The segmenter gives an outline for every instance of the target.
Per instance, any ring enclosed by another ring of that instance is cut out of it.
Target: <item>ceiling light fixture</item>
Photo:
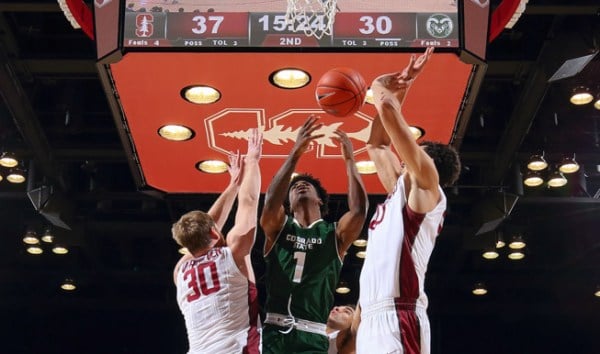
[[[167,140],[174,141],[185,141],[191,139],[194,135],[194,131],[186,126],[174,124],[168,124],[170,125],[165,125],[159,128],[158,133],[161,137]]]
[[[594,294],[596,297],[600,297],[600,286],[597,286],[595,291]]]
[[[496,247],[498,249],[505,247],[506,244],[504,240],[503,236],[501,232],[497,232]]]
[[[508,254],[508,258],[512,260],[520,260],[524,258],[525,256],[525,254],[521,251],[512,251],[512,252]]]
[[[520,234],[517,234],[513,236],[509,244],[509,248],[514,249],[516,250],[525,248],[526,247],[526,243],[523,238]]]
[[[363,250],[356,252],[356,257],[362,259],[364,259],[366,256],[366,251],[361,251]]]
[[[594,103],[594,108],[598,110],[600,110],[600,92],[595,96],[597,97]]]
[[[18,165],[18,161],[14,153],[8,152],[3,152],[1,156],[0,157],[0,166],[1,166],[9,168],[15,167]]]
[[[228,166],[225,162],[218,160],[205,160],[197,163],[196,168],[202,172],[208,173],[211,174],[220,174],[226,172],[227,172]]]
[[[350,293],[351,290],[348,285],[345,281],[341,281],[335,291],[339,294],[346,294]]]
[[[67,247],[59,245],[57,245],[52,248],[52,252],[59,255],[63,255],[69,253],[69,251]]]
[[[15,168],[11,168],[8,172],[8,174],[6,177],[7,181],[8,181],[12,183],[19,184],[25,182],[26,179],[25,175],[25,171],[22,169],[17,167],[13,167]]]
[[[472,290],[472,293],[475,295],[480,296],[484,295],[488,293],[488,291],[485,285],[485,284],[480,282],[475,284]]]
[[[353,245],[357,247],[366,247],[367,243],[367,242],[366,238],[361,237],[353,241]]]
[[[27,252],[33,255],[38,255],[43,253],[43,249],[40,246],[36,245],[32,245],[26,248]]]
[[[584,105],[590,103],[594,98],[590,91],[587,87],[583,86],[579,86],[574,88],[572,94],[570,98],[570,102],[575,105]]]
[[[576,160],[575,159],[575,155],[571,156],[564,156],[559,166],[559,171],[563,173],[573,173],[578,171],[580,167]]]
[[[364,160],[362,161],[358,161],[355,163],[357,170],[359,174],[373,174],[377,172],[374,162],[369,160]]]
[[[557,170],[553,170],[548,177],[548,181],[547,183],[549,187],[556,188],[561,187],[567,184],[567,180],[561,172]]]
[[[371,88],[368,88],[365,97],[365,103],[372,104],[374,104],[374,101],[373,92]]]
[[[61,288],[62,289],[66,291],[72,291],[76,289],[77,288],[75,283],[73,279],[68,278],[64,280],[60,286]]]
[[[51,229],[46,229],[44,232],[44,233],[41,238],[42,241],[46,243],[52,243],[54,240],[54,236],[51,231]]]
[[[29,230],[28,229],[22,239],[25,244],[31,245],[35,245],[40,243],[39,239],[36,234],[35,231]]]
[[[527,168],[532,171],[540,171],[545,169],[548,165],[544,158],[542,153],[542,155],[532,155],[529,160],[527,164]]]
[[[415,126],[410,126],[409,128],[415,140],[417,140],[424,136],[425,134],[425,130],[419,127]]]
[[[499,257],[499,253],[495,250],[497,249],[491,248],[493,249],[488,249],[483,252],[482,255],[483,258],[486,259],[490,260],[495,259]]]
[[[182,254],[183,255],[190,254],[187,248],[185,247],[181,247],[178,249],[178,253]]]
[[[311,80],[310,75],[305,71],[300,69],[294,68],[288,68],[284,69],[281,69],[274,72],[270,75],[269,80],[271,84],[277,87],[285,89],[296,89],[301,88],[309,84]]]
[[[221,97],[221,93],[216,89],[212,87],[203,85],[196,85],[192,86],[188,86],[183,88],[180,93],[182,98],[189,102],[196,104],[209,104],[217,102]]]
[[[531,187],[536,187],[542,185],[544,182],[544,180],[539,172],[537,171],[528,170],[525,174],[523,182],[526,186]]]

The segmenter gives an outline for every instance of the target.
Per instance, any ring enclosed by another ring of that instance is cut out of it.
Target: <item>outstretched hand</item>
[[[230,175],[230,184],[234,184],[238,185],[241,183],[243,171],[243,165],[244,163],[239,151],[238,149],[237,153],[229,153],[228,156],[229,162],[228,171]]]
[[[332,138],[334,139],[340,143],[342,154],[344,160],[352,160],[353,158],[353,147],[351,142],[349,138],[345,132],[341,130],[337,129],[333,132],[338,136]]]
[[[420,74],[434,51],[434,47],[428,47],[424,53],[418,57],[412,54],[408,64],[402,71],[381,75],[374,80],[371,87],[376,101],[381,99],[389,93],[395,96],[401,105],[407,93],[415,78]]]
[[[316,123],[319,117],[315,115],[310,115],[298,132],[295,144],[292,150],[292,154],[301,154],[305,152],[308,148],[310,144],[313,140],[319,139],[325,136],[324,134],[318,134],[314,135],[314,132],[321,128],[324,125],[321,123]]]
[[[253,128],[250,132],[248,139],[248,145],[247,149],[246,162],[251,161],[256,161],[260,160],[262,153],[262,149],[263,135],[258,128]]]

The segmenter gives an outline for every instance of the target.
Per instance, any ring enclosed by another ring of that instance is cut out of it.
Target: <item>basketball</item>
[[[352,114],[359,110],[365,99],[367,87],[361,74],[357,71],[351,68],[343,67],[328,70],[320,79],[317,84],[315,93],[318,104],[326,113],[339,117],[344,117]]]

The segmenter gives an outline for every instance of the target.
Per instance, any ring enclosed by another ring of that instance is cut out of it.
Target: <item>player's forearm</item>
[[[256,227],[258,203],[260,195],[261,181],[261,176],[259,164],[257,160],[247,161],[245,165],[244,175],[238,195],[238,210],[236,214],[236,225],[238,221],[250,227]]]
[[[283,204],[286,198],[291,177],[297,164],[298,158],[292,152],[288,157],[273,178],[265,194],[265,201],[263,209],[263,214],[266,212],[276,212]]]
[[[378,147],[388,147],[392,144],[388,134],[385,130],[382,124],[379,114],[377,114],[373,120],[371,125],[370,134],[367,142],[367,146]]]
[[[356,215],[361,215],[366,216],[367,206],[368,208],[367,194],[361,177],[357,170],[355,162],[353,158],[350,158],[345,160],[347,176],[348,176],[348,203],[349,211]]]
[[[211,207],[208,213],[213,219],[215,223],[219,230],[221,230],[228,217],[231,210],[234,202],[239,190],[239,186],[232,181],[220,195]]]

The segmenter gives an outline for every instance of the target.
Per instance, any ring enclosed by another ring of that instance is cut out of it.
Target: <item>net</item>
[[[324,36],[332,34],[334,21],[335,17],[337,0],[287,0],[286,23],[291,26],[294,32],[302,31],[308,36],[313,36],[320,40]]]

